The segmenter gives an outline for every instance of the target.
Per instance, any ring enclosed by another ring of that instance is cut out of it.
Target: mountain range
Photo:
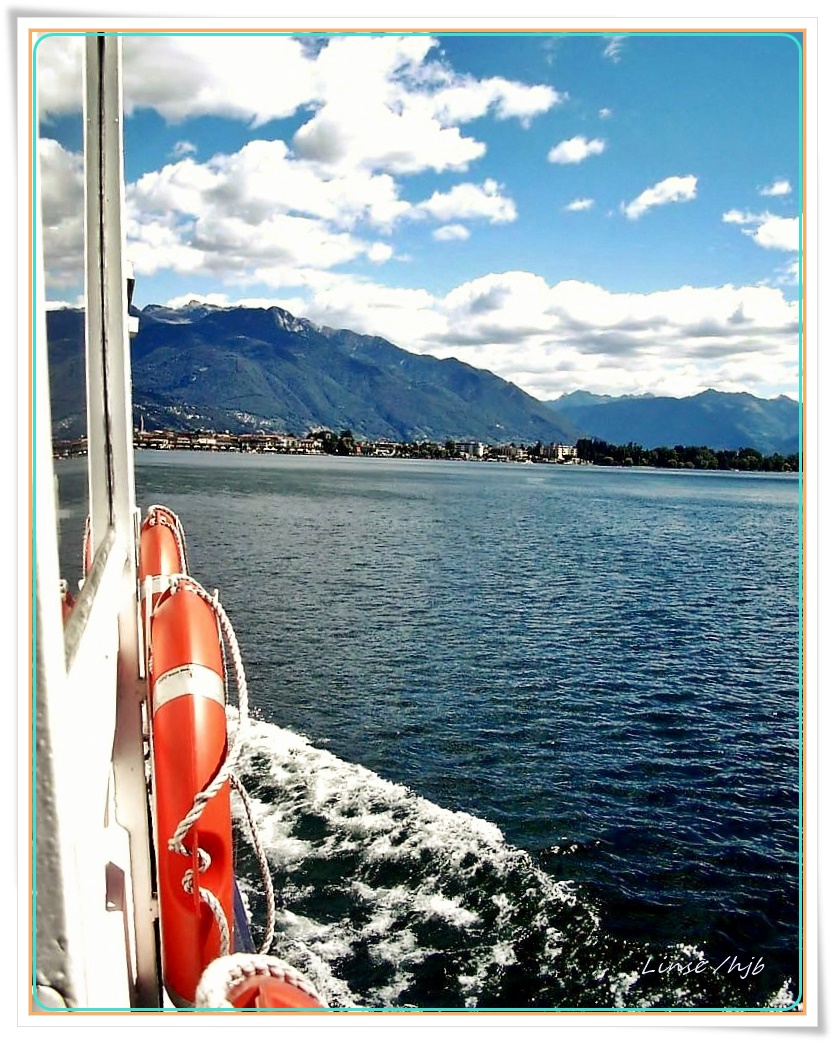
[[[178,310],[154,304],[132,312],[139,318],[139,332],[131,342],[134,418],[147,428],[273,431],[302,434],[313,428],[350,429],[356,437],[408,441],[479,440],[488,443],[574,443],[580,436],[593,436],[621,445],[633,440],[647,448],[663,445],[707,445],[714,449],[752,447],[766,454],[798,451],[799,406],[786,396],[771,400],[710,390],[689,398],[642,396],[613,397],[577,391],[550,402],[542,402],[496,375],[461,362],[408,352],[384,339],[315,325],[280,308],[219,307],[194,302]],[[75,438],[85,434],[84,317],[82,310],[59,309],[47,313],[53,430],[57,438]]]
[[[406,351],[381,338],[316,326],[277,307],[263,309],[192,304],[178,310],[150,304],[138,313],[139,331],[132,342],[133,403],[136,416],[143,415],[145,428],[203,428],[236,432],[267,430],[302,434],[312,428],[350,429],[356,437],[408,441],[479,440],[492,443],[574,442],[578,432],[547,405],[499,377],[453,359],[443,360]],[[65,309],[48,312],[47,326],[52,382],[53,427],[58,437],[77,437],[84,433],[83,337],[85,319],[81,311]]]
[[[798,452],[800,414],[798,402],[784,395],[768,400],[758,398],[748,393],[728,393],[709,389],[691,397],[677,398],[647,395],[612,397],[580,391],[565,395],[547,403],[560,416],[570,421],[583,432],[614,444],[637,443],[648,449],[664,445],[707,446],[713,449],[755,448],[766,456],[777,452],[786,455]]]

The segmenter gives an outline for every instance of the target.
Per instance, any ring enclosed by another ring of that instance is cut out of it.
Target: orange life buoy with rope
[[[139,552],[141,591],[142,598],[151,593],[151,607],[156,604],[161,594],[168,586],[172,575],[187,573],[187,564],[184,535],[178,517],[165,506],[150,506],[141,527]]]
[[[200,977],[211,960],[230,952],[233,917],[233,854],[229,781],[215,785],[228,756],[225,702],[225,671],[217,616],[198,585],[186,576],[184,542],[177,517],[164,508],[152,507],[142,527],[140,546],[140,577],[145,602],[150,700],[150,732],[153,808],[160,915],[163,980],[174,1003],[192,1006]]]
[[[215,614],[185,579],[161,595],[152,615],[149,672],[151,700],[150,732],[151,736],[154,819],[157,839],[157,864],[162,948],[163,980],[174,1002],[192,1005],[200,976],[209,962],[230,950],[233,915],[233,852],[229,781],[225,780],[217,791],[201,803],[200,797],[217,776],[228,755],[226,724],[224,668]],[[200,811],[192,825],[187,823],[193,812]]]
[[[208,967],[199,984],[196,1005],[202,1009],[289,1009],[322,1010],[328,1008],[309,979],[283,960],[270,955],[238,954],[219,959]]]
[[[326,1008],[317,995],[308,991],[287,979],[279,979],[267,976],[259,976],[242,982],[230,988],[228,992],[228,1000],[233,1007],[239,1009],[322,1009]]]
[[[187,573],[185,539],[178,517],[165,507],[151,507],[140,532],[140,578],[143,603],[150,701],[149,714],[152,801],[160,914],[163,982],[175,1005],[203,1008],[326,1009],[310,980],[267,952],[274,936],[274,896],[269,867],[256,835],[251,803],[241,783],[230,771],[248,719],[248,691],[241,657],[231,624],[215,593],[212,597]],[[268,916],[260,953],[233,951],[234,897],[233,848],[230,791],[232,783],[242,802],[252,833],[263,879]],[[225,646],[228,650],[237,692],[238,718],[233,750],[229,750],[226,716]]]

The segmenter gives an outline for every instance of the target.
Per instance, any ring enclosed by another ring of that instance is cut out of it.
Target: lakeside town
[[[337,435],[329,429],[316,429],[301,438],[292,434],[266,432],[238,433],[203,430],[189,431],[160,430],[146,431],[142,423],[134,431],[134,447],[139,450],[168,451],[173,450],[270,454],[356,456],[382,458],[489,461],[494,462],[590,465],[610,467],[648,467],[674,469],[775,472],[797,472],[802,468],[799,453],[766,455],[753,448],[713,450],[705,446],[665,446],[649,449],[632,442],[622,445],[614,445],[598,438],[579,438],[575,445],[537,442],[533,445],[511,443],[494,445],[474,440],[399,442],[386,439],[356,439],[350,430],[343,430]],[[87,438],[53,440],[53,455],[60,460],[87,455]]]
[[[314,430],[302,437],[291,434],[266,432],[246,433],[219,432],[206,430],[188,431],[158,430],[146,431],[142,425],[133,431],[135,449],[311,455],[336,455],[393,458],[456,459],[481,461],[579,463],[576,446],[557,443],[546,445],[539,442],[532,446],[514,444],[491,445],[475,440],[457,441],[449,439],[441,443],[426,440],[417,442],[397,442],[385,439],[366,440],[356,439],[348,429],[337,434],[327,429]],[[82,438],[53,441],[53,453],[56,458],[68,458],[86,455],[88,439]]]

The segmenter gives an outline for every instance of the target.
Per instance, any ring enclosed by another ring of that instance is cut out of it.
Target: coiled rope
[[[267,976],[292,985],[308,995],[311,1000],[310,1006],[324,1006],[323,1000],[317,993],[314,986],[305,976],[277,957],[239,953],[235,955],[218,958],[210,963],[202,975],[196,991],[195,1006],[200,1009],[235,1009],[227,996],[234,987],[256,977]]]
[[[250,800],[241,781],[232,771],[244,742],[249,720],[248,684],[236,634],[216,592],[210,594],[192,577],[183,573],[170,576],[170,585],[154,607],[154,615],[162,603],[182,588],[189,589],[209,605],[218,621],[221,633],[224,663],[227,649],[233,666],[238,706],[238,724],[232,745],[214,778],[195,795],[191,808],[179,823],[167,843],[169,851],[191,858],[192,853],[184,842],[186,836],[199,820],[207,804],[221,789],[227,780],[241,798],[263,880],[267,909],[266,931],[260,954],[266,953],[274,938],[275,908],[274,891],[268,864],[257,830]],[[211,909],[219,930],[221,957],[229,954],[231,941],[230,930],[221,903],[208,888],[198,887],[199,896]],[[211,859],[207,852],[198,847],[198,874],[204,873],[210,865]],[[187,893],[194,893],[194,870],[190,868],[183,875],[182,886]]]
[[[274,939],[275,927],[275,902],[273,885],[270,870],[254,819],[253,811],[250,799],[239,777],[232,773],[230,777],[231,784],[240,797],[244,808],[255,853],[259,866],[264,886],[267,912],[264,937],[259,950],[260,955],[266,954],[270,949]]]

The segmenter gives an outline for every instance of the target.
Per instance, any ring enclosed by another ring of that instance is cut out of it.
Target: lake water
[[[335,458],[143,452],[135,463],[139,504],[164,503],[178,513],[186,529],[191,572],[209,589],[216,587],[238,633],[256,717],[240,772],[254,799],[280,904],[277,952],[310,975],[333,1005],[353,1007],[536,1009],[756,1009],[788,1006],[800,997],[800,896],[799,481],[793,476]],[[59,461],[64,575],[77,579],[83,521],[83,461]],[[238,872],[257,924],[264,902],[254,860],[241,839]]]

